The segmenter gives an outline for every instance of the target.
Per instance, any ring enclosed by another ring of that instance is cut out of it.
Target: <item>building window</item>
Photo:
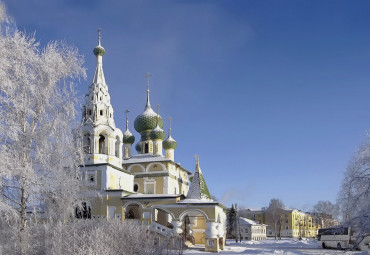
[[[139,188],[138,184],[134,184],[134,189],[133,187],[134,191],[134,192],[138,192]]]
[[[144,153],[149,153],[149,144],[147,143],[145,143],[144,148]]]
[[[92,114],[91,109],[88,109],[87,114],[90,115]]]
[[[85,181],[88,186],[93,186],[97,185],[97,172],[95,171],[87,171],[85,177]]]
[[[108,154],[107,151],[107,147],[104,145],[106,144],[105,141],[105,137],[102,135],[100,135],[99,138],[99,153],[102,154]]]
[[[100,115],[103,116],[103,110],[100,110]]]

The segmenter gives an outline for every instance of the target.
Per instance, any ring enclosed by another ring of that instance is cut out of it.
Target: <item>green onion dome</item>
[[[151,106],[147,102],[144,112],[137,116],[134,122],[134,127],[137,132],[141,133],[142,131],[154,129],[157,125],[157,114],[152,110]],[[158,124],[160,128],[163,128],[163,120],[158,114]]]
[[[93,51],[95,56],[101,55],[99,56],[104,56],[105,52],[105,49],[99,44],[99,45],[95,47]]]
[[[169,135],[169,137],[165,140],[163,142],[163,147],[165,150],[168,149],[176,149],[177,145],[177,142],[173,139],[171,135]]]
[[[150,138],[153,140],[162,140],[162,141],[164,140],[166,135],[163,129],[162,129],[157,125],[150,133]]]
[[[141,151],[141,146],[140,142],[138,143],[137,143],[135,147],[136,151],[140,153]]]
[[[133,144],[135,140],[135,138],[132,133],[128,130],[126,130],[123,134],[123,143],[126,144]]]

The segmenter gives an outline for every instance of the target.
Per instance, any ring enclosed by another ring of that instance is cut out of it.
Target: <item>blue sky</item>
[[[19,29],[34,32],[42,45],[52,40],[63,40],[77,47],[85,57],[88,79],[78,86],[81,97],[86,93],[91,82],[96,60],[91,50],[97,45],[97,28],[102,27],[102,44],[107,51],[103,59],[105,75],[115,113],[116,124],[123,130],[125,109],[131,109],[131,130],[133,131],[133,119],[144,110],[146,91],[144,73],[149,72],[153,74],[151,81],[151,103],[161,105],[160,112],[163,118],[173,117],[173,137],[179,142],[174,159],[193,172],[195,154],[200,155],[200,163],[211,193],[227,205],[237,202],[239,206],[256,207],[267,206],[271,198],[280,198],[287,206],[307,210],[319,200],[335,201],[347,163],[359,144],[365,139],[370,123],[370,29],[369,1],[266,1],[262,0],[248,1],[188,1],[159,1],[31,0],[5,0],[9,13],[15,20]]]

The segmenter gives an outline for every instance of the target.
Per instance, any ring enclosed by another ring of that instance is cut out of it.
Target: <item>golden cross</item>
[[[152,75],[148,72],[143,76],[146,77],[147,81],[147,91],[149,94],[149,80]]]
[[[98,30],[98,45],[102,44],[100,43],[101,41],[101,33],[102,29],[100,28],[98,28],[97,32]]]

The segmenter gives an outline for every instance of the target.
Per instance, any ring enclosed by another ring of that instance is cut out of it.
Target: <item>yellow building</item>
[[[175,150],[178,143],[172,138],[170,126],[167,137],[163,127],[163,118],[150,107],[149,74],[147,74],[147,96],[144,111],[136,117],[134,124],[135,130],[141,135],[141,139],[136,145],[137,155],[132,155],[132,145],[136,139],[129,130],[128,116],[126,114],[126,128],[125,133],[115,126],[113,111],[103,71],[102,59],[106,50],[101,46],[99,34],[99,45],[93,49],[97,60],[97,64],[92,83],[86,96],[81,125],[85,155],[85,162],[81,169],[81,175],[88,189],[85,194],[88,202],[84,213],[79,214],[88,218],[105,219],[133,220],[144,225],[164,238],[181,235],[187,243],[205,244],[205,251],[218,251],[224,247],[225,241],[225,227],[226,217],[223,206],[216,201],[212,200],[197,159],[191,185],[188,178],[192,173],[175,161]]]
[[[281,237],[301,238],[305,237],[309,238],[316,237],[318,228],[321,228],[321,222],[320,218],[316,215],[308,213],[303,212],[297,209],[281,209],[279,214],[280,216],[281,227],[280,232]],[[259,209],[248,209],[244,212],[244,216],[249,219],[263,223],[269,225],[267,229],[267,236],[275,236],[275,233],[273,225],[266,212],[266,208]]]

